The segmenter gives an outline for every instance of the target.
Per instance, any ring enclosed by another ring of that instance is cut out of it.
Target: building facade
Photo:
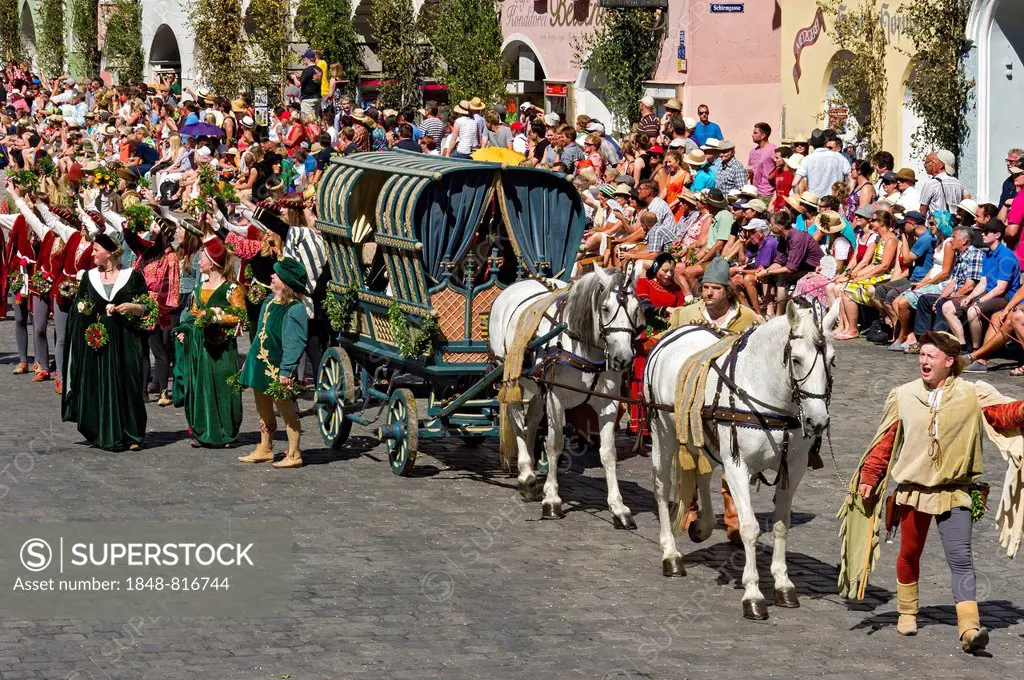
[[[646,93],[654,98],[660,114],[667,99],[676,98],[682,102],[684,114],[695,118],[699,104],[707,104],[726,136],[736,142],[741,159],[751,145],[750,134],[753,124],[762,120],[778,130],[781,119],[780,58],[781,6],[773,0],[739,3],[720,3],[692,0],[666,0],[667,9],[658,28],[665,37],[653,76],[646,86]],[[586,38],[602,25],[606,11],[596,0],[503,0],[500,4],[504,37],[503,56],[510,64],[509,97],[514,102],[528,101],[571,120],[584,113],[609,125],[614,120],[603,103],[602,76],[579,66]]]

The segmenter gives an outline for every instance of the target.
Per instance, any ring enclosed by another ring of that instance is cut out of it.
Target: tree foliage
[[[97,20],[97,0],[71,0],[71,21],[73,40],[72,53],[77,60],[81,71],[89,77],[94,77],[99,71],[99,54],[97,50],[98,29]]]
[[[230,96],[246,86],[248,58],[242,25],[243,20],[241,0],[190,0],[186,8],[188,25],[194,33],[195,43],[194,57],[197,71],[201,74],[201,78],[209,83],[217,94]]]
[[[381,97],[385,106],[399,108],[415,105],[421,101],[419,86],[422,78],[431,74],[432,52],[426,40],[425,21],[414,14],[412,0],[373,0],[371,29],[376,43],[376,51],[381,63]]]
[[[44,73],[55,75],[63,73],[66,59],[66,45],[64,37],[65,16],[64,11],[64,0],[41,0],[39,7],[40,22],[38,40],[38,58]]]
[[[972,44],[966,37],[966,27],[971,7],[971,0],[922,0],[904,4],[896,14],[903,17],[903,29],[914,45],[914,52],[899,48],[913,59],[914,68],[912,76],[907,85],[911,95],[910,108],[920,119],[920,125],[911,137],[914,153],[920,155],[938,147],[949,150],[959,157],[965,144],[969,128],[965,123],[973,100],[974,80],[967,78],[964,66],[964,59]]]
[[[143,81],[145,64],[142,45],[142,15],[141,0],[115,0],[113,8],[109,16],[106,33],[105,46],[109,69],[117,75],[119,83],[138,83]]]
[[[352,0],[299,0],[298,8],[296,12],[296,27],[299,33],[312,49],[321,50],[328,64],[340,63],[345,77],[353,83],[365,69],[358,38],[352,20]]]
[[[290,34],[289,29],[290,9],[288,0],[251,0],[246,13],[245,22],[247,29],[248,56],[243,66],[248,76],[249,86],[279,84],[283,79],[283,74],[288,65]]]
[[[604,103],[621,127],[629,127],[639,119],[638,101],[644,94],[644,84],[651,76],[656,65],[663,38],[661,10],[607,9],[604,14],[604,23],[588,36],[574,43],[575,64],[603,78]]]
[[[841,105],[855,118],[862,137],[868,139],[872,153],[881,150],[885,122],[886,92],[888,83],[885,68],[887,43],[885,33],[878,19],[875,0],[858,0],[855,6],[838,5],[819,0],[818,7],[826,18],[826,25],[832,25],[832,38],[838,48],[848,54],[834,65],[833,71],[837,100],[829,103]]]
[[[20,59],[23,55],[20,34],[20,18],[18,12],[18,0],[0,0],[0,54],[5,60],[12,58]]]
[[[450,101],[458,101],[478,96],[487,101],[498,101],[506,92],[509,69],[501,53],[503,36],[495,0],[440,0],[434,9],[434,14],[427,19],[427,31],[439,61],[443,62],[438,76],[440,81],[446,84]]]

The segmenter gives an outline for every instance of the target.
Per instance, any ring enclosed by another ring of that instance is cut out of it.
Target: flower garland
[[[35,165],[40,175],[44,177],[51,177],[56,174],[57,168],[52,158],[48,154],[44,154],[36,160]]]
[[[8,278],[8,290],[14,291],[16,293],[20,292],[24,286],[25,282],[25,275],[19,271],[13,271]]]
[[[142,204],[138,204],[124,208],[123,213],[125,220],[124,227],[137,234],[142,233],[149,230],[155,219],[155,214],[151,208]]]
[[[40,186],[40,179],[39,175],[32,171],[28,170],[17,170],[19,171],[8,172],[6,177],[29,193],[33,193],[37,192]]]
[[[71,300],[77,295],[78,287],[78,280],[69,277],[64,279],[58,286],[58,296],[65,300]]]
[[[970,491],[971,504],[970,509],[973,524],[979,521],[984,517],[986,508],[981,490],[975,488]]]
[[[99,322],[95,322],[87,327],[85,333],[85,338],[87,345],[95,351],[97,351],[106,345],[109,340],[109,334],[105,326]]]
[[[105,167],[99,167],[93,172],[92,181],[95,186],[104,191],[111,191],[117,187],[118,180],[115,174]]]
[[[348,330],[358,299],[358,287],[354,284],[347,285],[339,300],[337,295],[328,293],[324,303],[331,327],[336,331]]]
[[[240,370],[235,373],[227,377],[226,382],[227,387],[233,392],[240,393],[246,388],[240,383],[241,372]]]
[[[248,287],[246,294],[246,299],[255,306],[260,306],[267,296],[268,292],[267,288],[258,282],[254,280]]]
[[[47,295],[51,292],[53,284],[53,280],[46,272],[36,270],[31,277],[30,282],[30,288],[38,293],[41,298]]]
[[[388,316],[395,343],[402,357],[407,358],[416,358],[422,356],[432,347],[439,329],[437,321],[433,316],[427,317],[420,328],[410,334],[408,317],[397,302],[393,302],[388,308]]]
[[[143,314],[135,319],[135,323],[139,329],[149,331],[154,330],[157,326],[159,318],[159,305],[149,294],[143,294],[138,296],[132,300],[132,303],[141,305],[145,308]]]

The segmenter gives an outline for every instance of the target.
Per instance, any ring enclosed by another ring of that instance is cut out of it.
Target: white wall
[[[1002,0],[996,8],[988,41],[989,55],[989,153],[986,162],[988,170],[988,200],[997,201],[1001,184],[1007,174],[1004,158],[1007,150],[1012,147],[1024,147],[1024,57],[1024,22],[1019,11],[1024,8],[1019,0]]]
[[[144,0],[142,15],[142,42],[146,68],[145,74],[147,81],[152,81],[153,67],[148,63],[155,33],[162,24],[167,24],[174,32],[177,39],[182,65],[182,80],[184,86],[192,86],[195,75],[194,42],[191,31],[187,25],[185,9],[181,0]]]

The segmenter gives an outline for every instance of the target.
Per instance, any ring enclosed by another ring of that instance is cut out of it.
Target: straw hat
[[[619,196],[623,196],[630,197],[632,189],[627,185],[623,183],[616,186],[614,190],[614,195]]]
[[[818,216],[815,223],[825,234],[833,234],[838,233],[843,230],[845,226],[843,218],[837,212],[829,210],[822,213]]]
[[[244,99],[238,98],[231,101],[231,108],[232,112],[237,113],[247,113],[247,108]]]
[[[817,208],[820,199],[817,194],[811,191],[805,191],[798,196],[790,195],[785,198],[786,202],[795,209],[799,209],[799,204],[803,204],[808,207]]]
[[[469,109],[475,111],[480,111],[486,109],[486,104],[478,97],[473,97],[469,103]]]
[[[122,193],[122,204],[124,208],[129,208],[133,206],[141,204],[142,202],[140,195],[134,190],[129,190]]]
[[[461,100],[457,106],[453,107],[454,112],[461,115],[465,115],[469,113],[470,107],[469,101],[465,100]]]
[[[372,123],[372,121],[365,113],[363,109],[359,108],[352,109],[350,116],[356,121],[364,123]]]
[[[696,195],[686,187],[683,187],[682,191],[678,196],[678,200],[685,201],[693,206],[697,206],[698,199]]]
[[[786,165],[794,171],[798,169],[801,163],[805,157],[803,154],[795,153],[786,159]]]
[[[699,149],[693,149],[684,155],[684,162],[687,164],[695,167],[699,167],[705,164],[706,160],[706,154]]]
[[[706,152],[708,151],[712,151],[716,152],[720,150],[720,140],[713,138],[708,138],[705,143],[706,144],[701,145],[700,149]]]
[[[755,186],[751,184],[746,184],[741,187],[739,191],[739,195],[753,199],[758,198],[760,194]]]

